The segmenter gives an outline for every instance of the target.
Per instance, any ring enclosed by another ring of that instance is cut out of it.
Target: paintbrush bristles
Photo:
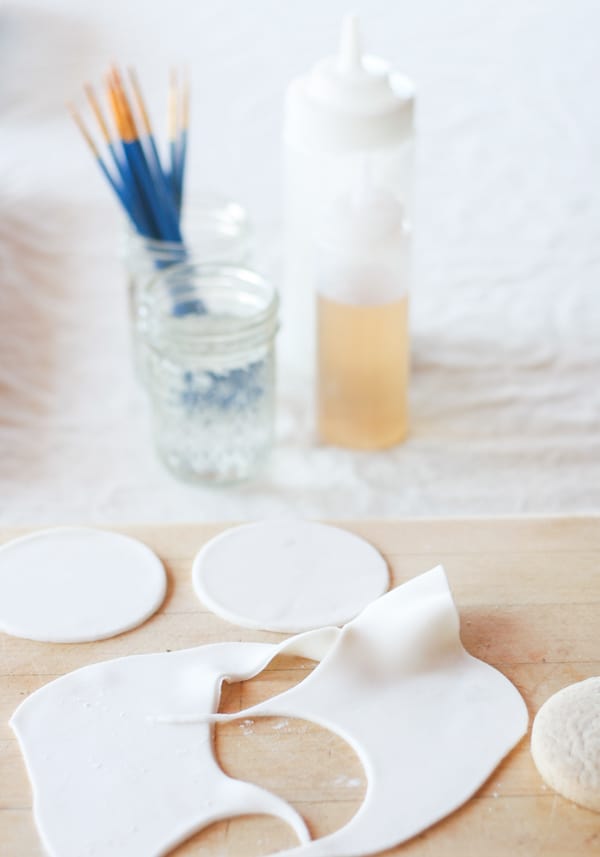
[[[128,70],[131,86],[133,91],[139,114],[141,118],[144,132],[149,135],[153,133],[149,116],[143,96],[140,84],[134,69],[130,67]]]
[[[73,104],[69,103],[67,107],[73,119],[80,131],[83,137],[97,159],[99,156],[99,150],[91,134],[87,128],[81,116]]]
[[[89,104],[101,130],[104,139],[106,143],[111,143],[111,135],[103,113],[93,88],[88,82],[84,86],[84,91]]]
[[[178,132],[178,88],[177,73],[175,69],[171,67],[170,74],[168,106],[168,135],[170,140],[174,142],[177,138]]]
[[[184,72],[182,95],[181,129],[187,131],[189,124],[189,114],[190,92],[189,72],[186,65]]]
[[[108,101],[119,136],[122,140],[125,133],[125,124],[121,112],[119,101],[115,90],[109,77],[106,78],[106,93]]]
[[[124,131],[121,135],[124,141],[128,142],[139,137],[132,109],[127,96],[121,76],[116,66],[112,66],[111,71],[111,79],[112,88],[115,93],[123,126]]]

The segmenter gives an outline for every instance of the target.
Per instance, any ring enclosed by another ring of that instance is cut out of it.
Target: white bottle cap
[[[389,65],[379,58],[362,54],[358,17],[350,14],[344,19],[338,56],[319,61],[307,75],[294,79],[289,86],[286,99],[284,137],[289,144],[305,148],[336,152],[378,147],[396,143],[409,136],[412,130],[414,87],[407,77],[391,72]]]

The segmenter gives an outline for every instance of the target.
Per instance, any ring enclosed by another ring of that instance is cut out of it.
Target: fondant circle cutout
[[[134,628],[151,616],[163,601],[166,590],[166,576],[162,563],[150,549],[134,539],[115,533],[86,528],[59,528],[40,532],[10,542],[0,548],[0,629],[14,636],[46,642],[71,643],[101,640]]]
[[[368,604],[385,592],[389,584],[389,572],[384,559],[374,547],[356,535],[341,529],[313,522],[291,520],[259,522],[230,529],[215,538],[202,548],[193,563],[193,584],[199,599],[215,613],[228,621],[250,628],[289,633],[296,633],[328,625],[341,625],[353,618]]]

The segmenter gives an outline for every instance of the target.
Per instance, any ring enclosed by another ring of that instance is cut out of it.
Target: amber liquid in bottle
[[[408,296],[380,305],[350,305],[319,295],[318,300],[318,428],[321,439],[326,443],[358,449],[375,449],[393,446],[405,439],[408,429],[408,411],[407,398],[409,363]]]

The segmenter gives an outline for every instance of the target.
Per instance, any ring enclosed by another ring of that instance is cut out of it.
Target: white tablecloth
[[[153,454],[146,403],[130,371],[124,281],[115,248],[120,218],[63,107],[87,79],[97,80],[111,59],[135,63],[149,93],[157,123],[163,106],[167,68],[175,60],[188,60],[194,85],[190,180],[193,187],[213,186],[243,201],[257,223],[264,265],[277,276],[280,259],[280,134],[282,95],[287,80],[335,47],[342,0],[214,0],[207,2],[39,0],[34,4],[13,3],[0,8],[0,522],[4,524],[233,519],[296,513],[317,517],[599,511],[600,505],[600,114],[598,107],[600,5],[594,0],[528,0],[397,3],[392,0],[358,0],[352,5],[362,14],[369,48],[395,61],[418,85],[418,177],[415,287],[413,305],[412,437],[390,453],[366,454],[320,447],[307,437],[307,402],[283,376],[280,394],[277,444],[269,466],[257,479],[242,486],[208,490],[178,483],[163,470]]]

